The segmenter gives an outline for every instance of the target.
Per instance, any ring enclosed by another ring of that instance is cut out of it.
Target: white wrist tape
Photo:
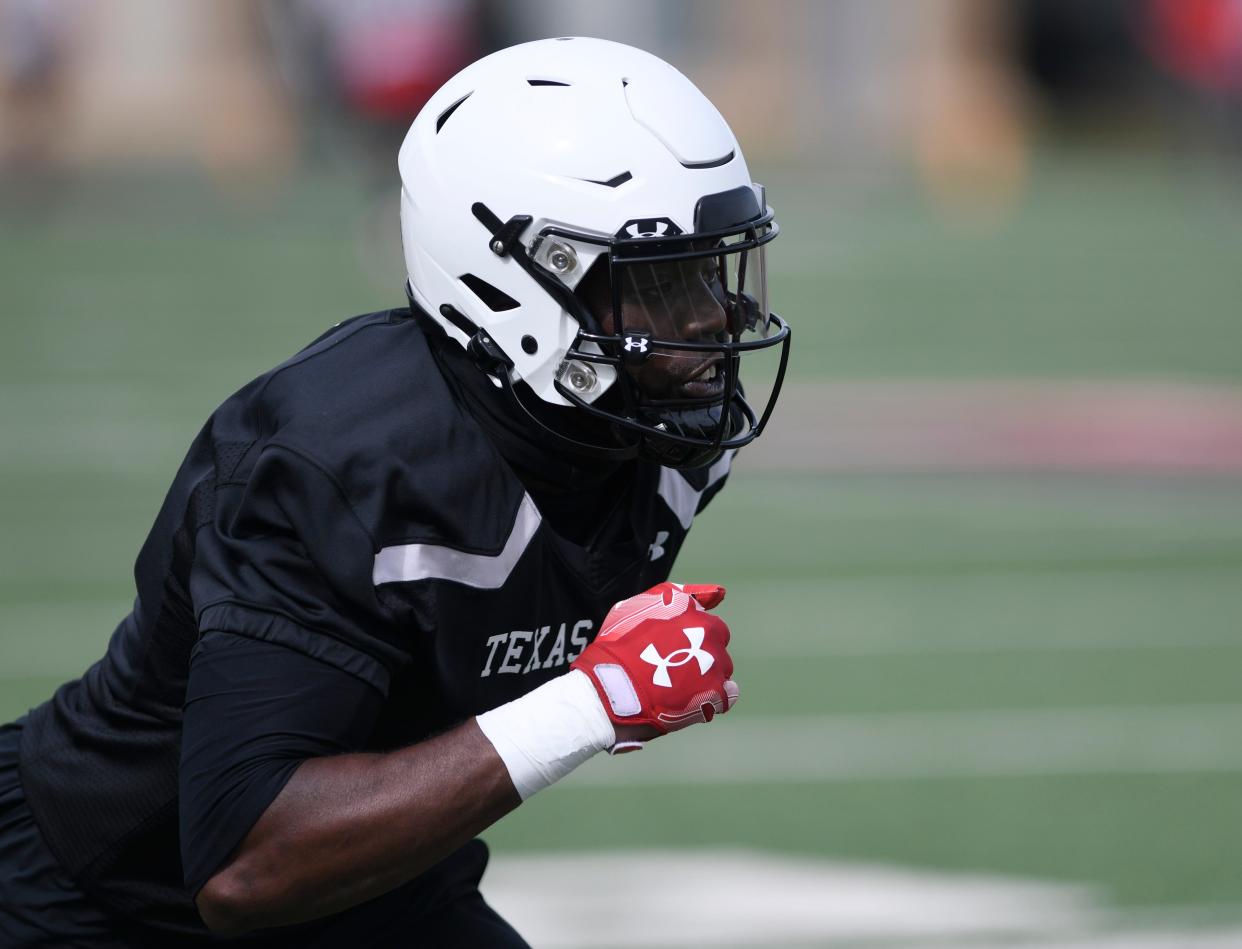
[[[580,670],[572,670],[515,700],[477,716],[476,721],[503,761],[522,800],[551,785],[599,751],[612,746],[616,740],[614,728],[589,678]]]

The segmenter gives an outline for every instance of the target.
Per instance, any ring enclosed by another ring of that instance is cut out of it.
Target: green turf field
[[[1006,872],[1096,883],[1122,905],[1242,906],[1242,742],[1236,729],[1242,704],[1242,479],[1090,474],[786,475],[741,469],[693,535],[676,573],[727,584],[743,705],[712,733],[722,749],[697,783],[672,751],[653,746],[633,780],[592,772],[540,796],[489,834],[499,848],[738,845],[924,866]],[[398,256],[377,251],[395,223],[377,224],[359,209],[388,198],[321,171],[262,197],[226,202],[196,183],[161,180],[56,187],[40,198],[6,183],[0,217],[3,318],[0,377],[0,719],[17,715],[98,656],[132,595],[128,570],[184,448],[218,400],[343,316],[401,302]],[[1011,216],[991,225],[942,218],[903,180],[826,187],[822,173],[774,171],[771,198],[786,222],[773,258],[777,304],[794,325],[796,379],[1011,377],[1242,381],[1242,186],[1213,170],[1098,154],[1040,158],[1028,193]],[[816,743],[816,735],[842,735],[838,748]],[[607,823],[587,814],[604,805]]]

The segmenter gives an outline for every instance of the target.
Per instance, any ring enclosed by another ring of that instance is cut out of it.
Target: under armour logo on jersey
[[[666,657],[661,655],[653,643],[648,644],[640,655],[642,660],[657,667],[652,680],[654,685],[669,688],[673,686],[667,669],[684,665],[693,659],[698,662],[700,675],[705,674],[714,664],[714,656],[701,648],[705,635],[705,629],[701,627],[682,628],[690,647],[675,650]]]
[[[658,531],[654,542],[649,545],[649,560],[653,562],[661,558],[665,552],[663,545],[669,538],[669,531]]]
[[[624,349],[628,352],[647,353],[649,344],[648,339],[638,336],[625,336]]]
[[[682,235],[682,231],[671,219],[663,217],[661,218],[634,219],[627,222],[617,233],[617,237],[634,239]]]

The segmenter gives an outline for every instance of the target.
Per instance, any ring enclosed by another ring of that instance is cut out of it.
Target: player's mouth
[[[686,377],[676,388],[677,395],[684,398],[701,399],[708,399],[720,396],[723,392],[725,380],[724,376],[723,359],[716,358],[707,361]]]

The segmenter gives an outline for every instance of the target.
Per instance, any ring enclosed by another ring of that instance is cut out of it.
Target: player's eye
[[[674,280],[663,280],[658,282],[644,285],[639,291],[639,296],[644,302],[657,304],[667,299],[674,290]]]

